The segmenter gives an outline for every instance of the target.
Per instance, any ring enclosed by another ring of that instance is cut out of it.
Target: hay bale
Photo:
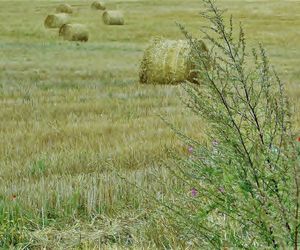
[[[141,63],[139,76],[140,78],[140,83],[151,84],[179,84],[184,82],[187,80],[193,83],[196,76],[195,70],[194,72],[195,67],[193,62],[192,53],[192,49],[188,41],[184,40],[177,40],[179,41],[169,40],[155,39],[151,45],[145,50],[143,58]],[[205,44],[199,39],[199,45],[203,50],[207,51]]]
[[[63,13],[58,13],[60,14],[51,14],[47,16],[44,22],[44,26],[47,28],[59,28],[65,24],[67,24],[69,21],[69,16],[67,14]]]
[[[122,12],[118,11],[105,11],[103,14],[103,22],[107,25],[124,25],[124,17]]]
[[[94,1],[91,6],[92,9],[99,10],[105,10],[106,8],[105,3],[101,1]]]
[[[89,32],[86,26],[81,24],[66,24],[62,26],[59,31],[59,36],[62,36],[64,40],[73,41],[80,41],[84,42],[88,41],[89,37]]]
[[[58,13],[63,13],[72,14],[73,12],[73,8],[68,4],[59,4],[61,5],[57,6],[56,11]]]

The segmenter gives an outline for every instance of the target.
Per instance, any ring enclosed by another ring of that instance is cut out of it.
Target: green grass
[[[180,100],[183,92],[180,86],[148,86],[138,84],[139,65],[144,50],[152,37],[163,36],[172,39],[184,38],[175,24],[175,20],[182,23],[198,37],[197,29],[202,23],[197,14],[201,10],[200,0],[109,1],[107,8],[124,10],[126,26],[105,26],[101,19],[101,12],[91,10],[89,1],[67,1],[76,7],[72,20],[87,25],[90,31],[90,41],[82,44],[63,41],[57,36],[58,30],[46,30],[42,25],[47,14],[54,12],[57,1],[24,1],[2,1],[0,12],[0,173],[0,246],[7,247],[13,245],[17,248],[28,246],[35,248],[47,247],[51,249],[113,247],[154,248],[155,244],[163,245],[167,237],[173,246],[180,245],[179,239],[174,239],[155,223],[161,214],[152,211],[155,204],[142,196],[142,192],[119,178],[117,174],[127,176],[132,182],[136,182],[151,195],[171,195],[170,190],[177,185],[163,166],[173,163],[166,152],[166,148],[186,153],[186,147],[161,119],[160,115],[192,138],[204,140],[205,124],[196,116],[186,109]],[[300,65],[299,25],[300,1],[224,1],[219,1],[221,7],[229,8],[235,19],[243,22],[249,42],[254,45],[262,40],[272,60],[288,87],[288,93],[295,107],[299,111],[300,85]],[[300,131],[299,112],[295,112],[295,128]],[[151,176],[153,172],[164,180]]]

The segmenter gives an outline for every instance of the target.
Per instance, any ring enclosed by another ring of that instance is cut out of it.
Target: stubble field
[[[186,155],[188,145],[184,145],[161,117],[189,136],[198,140],[205,140],[205,123],[185,107],[181,100],[185,93],[180,86],[152,86],[139,84],[138,73],[143,51],[153,37],[162,36],[171,39],[184,39],[175,22],[180,22],[196,36],[202,36],[197,30],[203,22],[197,14],[201,9],[201,0],[108,1],[107,8],[125,11],[125,26],[105,26],[102,21],[102,12],[91,10],[89,1],[66,1],[76,8],[71,21],[86,24],[90,31],[90,40],[86,43],[67,42],[58,37],[58,30],[46,30],[42,24],[47,14],[54,12],[59,2],[55,1],[1,1],[0,18],[0,213],[0,247],[64,249],[71,248],[156,248],[162,245],[168,236],[157,220],[165,222],[149,197],[163,194],[168,195],[177,184],[164,167],[173,161],[166,150],[174,150]],[[219,5],[232,13],[236,21],[243,21],[249,45],[264,44],[281,77],[287,83],[287,90],[295,109],[294,120],[296,131],[300,129],[299,115],[300,83],[300,1],[234,1],[220,0]],[[137,182],[141,189],[133,187],[118,176],[126,176],[131,182]],[[173,246],[180,243],[170,235]],[[146,191],[148,198],[143,197]]]

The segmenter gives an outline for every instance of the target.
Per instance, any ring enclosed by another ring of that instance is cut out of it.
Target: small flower
[[[16,201],[17,196],[14,194],[11,196],[11,200],[13,201]]]
[[[221,187],[217,190],[219,190],[219,192],[223,193],[221,194],[225,193],[225,191],[224,187]]]
[[[218,148],[219,142],[217,140],[213,140],[212,143],[212,151],[214,154],[218,153]]]
[[[219,144],[220,143],[216,140],[213,140],[212,143],[213,147],[217,147]]]
[[[191,155],[192,154],[194,150],[195,149],[191,146],[188,147],[188,151]]]
[[[191,196],[194,197],[198,195],[198,193],[197,189],[193,188],[191,190]]]

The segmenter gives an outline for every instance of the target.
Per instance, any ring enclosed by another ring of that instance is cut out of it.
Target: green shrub
[[[171,217],[172,223],[180,227],[179,234],[202,249],[285,249],[296,248],[299,241],[299,173],[300,169],[299,142],[293,134],[289,104],[285,94],[285,89],[274,68],[270,66],[268,58],[262,45],[257,49],[247,50],[245,34],[241,24],[236,37],[232,16],[226,26],[223,16],[223,11],[219,9],[212,0],[203,0],[206,7],[202,16],[209,21],[209,25],[201,29],[211,48],[209,52],[203,51],[184,27],[180,26],[193,48],[198,76],[198,84],[187,83],[184,87],[187,93],[186,105],[208,123],[207,136],[211,142],[205,145],[184,136],[185,142],[191,146],[189,159],[176,158],[177,167],[172,172],[192,189],[190,195],[179,195],[170,204],[164,203],[168,211],[173,211]],[[209,59],[210,65],[206,64]]]

